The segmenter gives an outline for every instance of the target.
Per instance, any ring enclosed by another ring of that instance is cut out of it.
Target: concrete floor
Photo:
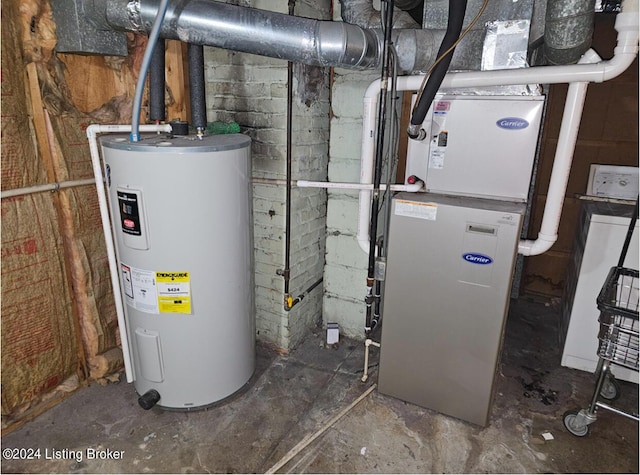
[[[315,432],[367,389],[376,379],[375,368],[367,385],[360,382],[364,352],[362,343],[342,341],[334,348],[324,348],[324,333],[320,329],[287,357],[263,348],[258,348],[258,369],[247,392],[224,404],[201,412],[164,412],[156,408],[146,412],[139,408],[133,385],[124,383],[101,386],[93,384],[31,422],[2,438],[2,448],[40,448],[40,460],[2,460],[2,473],[262,473],[269,469],[306,436]],[[512,305],[490,426],[482,428],[373,392],[285,465],[280,472],[336,473],[638,473],[638,423],[603,410],[587,437],[575,438],[563,428],[562,417],[565,410],[587,406],[593,386],[593,375],[560,367],[556,328],[557,308],[522,299]],[[619,407],[638,409],[638,386],[623,382]],[[121,454],[120,460],[87,459],[93,449]],[[56,448],[61,460],[46,460]],[[541,433],[551,433],[554,440],[545,440]]]

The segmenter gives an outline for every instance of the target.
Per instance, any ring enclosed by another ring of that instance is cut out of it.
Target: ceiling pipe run
[[[351,69],[373,69],[381,66],[383,36],[381,28],[366,28],[346,22],[324,21],[217,2],[212,0],[171,0],[160,33],[161,38],[180,40],[187,43],[217,47],[317,66],[330,66]],[[400,73],[409,73],[427,70],[435,60],[438,48],[445,34],[444,30],[421,30],[416,23],[407,21],[400,24],[410,27],[393,29],[392,40],[398,51],[398,69]],[[161,0],[106,0],[101,11],[91,10],[97,16],[86,19],[98,24],[100,28],[148,33]]]
[[[375,32],[342,22],[323,21],[217,2],[209,0],[171,0],[160,33],[161,37],[179,40],[188,43],[218,47],[319,66],[340,66],[354,68],[373,68],[379,63],[379,39]],[[148,32],[158,9],[159,0],[142,0],[134,2],[127,0],[109,0],[106,5],[106,21],[111,28],[131,31]]]

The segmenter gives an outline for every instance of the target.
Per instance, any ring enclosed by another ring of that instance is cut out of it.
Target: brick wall
[[[205,48],[207,92],[207,115],[209,121],[236,120],[252,139],[253,177],[284,180],[286,176],[286,140],[287,62],[259,56],[214,48]],[[322,285],[318,286],[298,305],[288,312],[284,311],[284,280],[276,272],[284,267],[285,231],[285,187],[281,185],[253,184],[255,266],[256,326],[258,339],[284,349],[294,348],[322,315]],[[325,180],[327,175],[329,114],[329,70],[295,64],[294,69],[294,82],[292,170],[293,179]],[[294,189],[292,193],[291,256],[290,293],[295,297],[322,277],[325,249],[326,191],[317,189]],[[297,1],[295,15],[325,19],[329,17],[329,2]],[[246,6],[287,13],[288,1],[254,1],[241,2]]]

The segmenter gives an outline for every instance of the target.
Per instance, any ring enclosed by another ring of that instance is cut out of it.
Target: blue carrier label
[[[529,126],[529,122],[525,119],[514,117],[504,117],[495,122],[497,126],[503,129],[512,130],[519,130],[527,128]]]
[[[476,253],[466,253],[462,255],[463,259],[468,262],[473,264],[484,265],[492,264],[493,260],[491,257],[482,254]]]

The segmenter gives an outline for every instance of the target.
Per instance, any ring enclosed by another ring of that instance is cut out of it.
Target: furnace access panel
[[[428,191],[439,193],[518,201],[527,201],[544,104],[544,96],[481,96],[437,95],[422,125],[427,135],[423,141],[409,140],[407,154],[406,177],[414,175],[424,180]]]
[[[379,376],[379,392],[480,425],[487,423],[508,306],[511,280],[525,207],[524,203],[430,194],[400,193],[393,200],[383,314]]]

